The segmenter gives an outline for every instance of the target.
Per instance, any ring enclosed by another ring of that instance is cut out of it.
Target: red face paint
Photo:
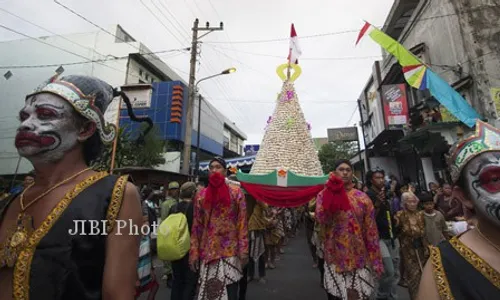
[[[487,191],[488,192],[493,194],[494,193],[500,192],[500,167],[496,166],[491,166],[493,167],[488,167],[483,170],[479,176],[479,181],[481,185],[481,187]]]
[[[15,140],[15,146],[18,148],[28,146],[42,147],[46,147],[51,145],[55,143],[55,138],[48,136],[40,136],[36,134],[29,132],[25,132],[21,131],[16,135]]]

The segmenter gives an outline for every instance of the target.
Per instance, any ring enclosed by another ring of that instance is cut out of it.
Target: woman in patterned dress
[[[317,198],[315,218],[324,229],[323,249],[325,262],[324,287],[328,295],[328,299],[343,299],[354,300],[369,299],[375,290],[374,286],[375,278],[383,273],[383,266],[379,243],[379,238],[374,215],[374,208],[371,200],[366,194],[354,188],[352,166],[349,160],[338,160],[335,165],[335,174],[331,175],[324,190],[319,193]]]
[[[417,198],[413,193],[407,192],[402,195],[402,197],[404,210],[398,212],[395,217],[396,226],[400,228],[400,234],[399,238],[401,247],[402,261],[403,269],[405,270],[404,277],[408,286],[410,297],[414,299],[418,290],[418,287],[423,267],[428,256],[427,248],[424,244],[425,226],[425,221],[423,213],[417,209],[419,200]]]
[[[270,219],[269,220],[268,227],[265,233],[264,239],[265,243],[267,259],[265,266],[270,269],[276,269],[275,263],[278,252],[278,247],[281,240],[283,231],[277,209],[273,207],[267,207],[265,211],[266,218]]]

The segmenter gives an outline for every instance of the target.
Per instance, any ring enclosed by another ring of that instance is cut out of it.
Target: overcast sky
[[[311,123],[313,137],[325,137],[327,128],[350,126],[359,121],[356,101],[371,72],[374,60],[381,56],[381,49],[367,38],[355,48],[354,42],[364,19],[377,26],[382,25],[394,0],[257,0],[251,1],[225,0],[61,0],[62,3],[99,25],[105,27],[118,23],[136,39],[155,51],[188,47],[191,40],[190,29],[195,18],[199,18],[202,25],[208,20],[215,27],[223,20],[225,31],[213,32],[204,38],[196,77],[200,78],[217,73],[229,67],[237,67],[236,73],[201,83],[202,94],[218,109],[236,123],[248,136],[247,144],[260,143],[268,117],[272,114],[277,93],[281,90],[282,83],[275,72],[277,66],[286,62],[291,23],[294,22],[303,52],[300,62],[302,74],[295,84],[306,119]],[[95,27],[67,11],[50,0],[0,0],[0,8],[24,17],[34,23],[59,34],[94,31]],[[7,14],[0,10],[0,24],[33,36],[47,36],[46,32]],[[165,62],[176,70],[187,82],[189,69],[189,53],[162,56]],[[0,41],[23,38],[0,28]],[[164,25],[158,21],[146,7],[150,9]]]

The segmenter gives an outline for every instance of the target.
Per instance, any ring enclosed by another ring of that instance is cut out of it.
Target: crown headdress
[[[450,150],[448,158],[448,163],[453,183],[456,183],[460,177],[462,171],[467,164],[475,157],[485,152],[496,151],[500,151],[500,130],[480,120],[477,120],[476,124],[475,133],[456,143]]]
[[[34,92],[26,96],[26,98],[42,93],[49,93],[54,94],[64,99],[72,105],[74,109],[84,117],[96,123],[97,128],[101,139],[105,144],[111,143],[115,138],[117,133],[117,129],[115,125],[110,123],[107,123],[104,118],[104,114],[95,104],[96,97],[93,95],[85,95],[78,87],[71,83],[62,80],[58,80],[58,74],[56,74],[36,88]]]

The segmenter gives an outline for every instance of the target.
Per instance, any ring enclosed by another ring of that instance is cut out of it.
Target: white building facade
[[[17,114],[24,104],[24,97],[43,82],[55,74],[57,69],[61,67],[65,70],[61,76],[73,74],[93,76],[101,79],[113,86],[121,86],[129,84],[178,81],[187,86],[187,84],[179,75],[163,62],[159,56],[153,53],[144,45],[133,38],[119,25],[113,25],[109,30],[113,35],[100,31],[59,36],[39,37],[40,42],[34,39],[25,39],[0,42],[0,72],[5,77],[0,77],[0,97],[2,105],[0,112],[0,175],[11,174],[15,172],[19,159],[14,144],[15,133],[18,125]],[[208,102],[203,101],[201,118],[202,134],[211,127],[217,128],[222,142],[223,128],[227,127],[243,140],[247,137],[231,122]],[[106,120],[116,122],[118,110],[118,99],[115,99],[106,112]],[[21,158],[18,173],[23,174],[32,170],[31,163]],[[197,125],[197,102],[193,116],[195,130]],[[213,125],[211,120],[224,120],[223,124]],[[169,171],[179,171],[171,166],[163,168]]]

